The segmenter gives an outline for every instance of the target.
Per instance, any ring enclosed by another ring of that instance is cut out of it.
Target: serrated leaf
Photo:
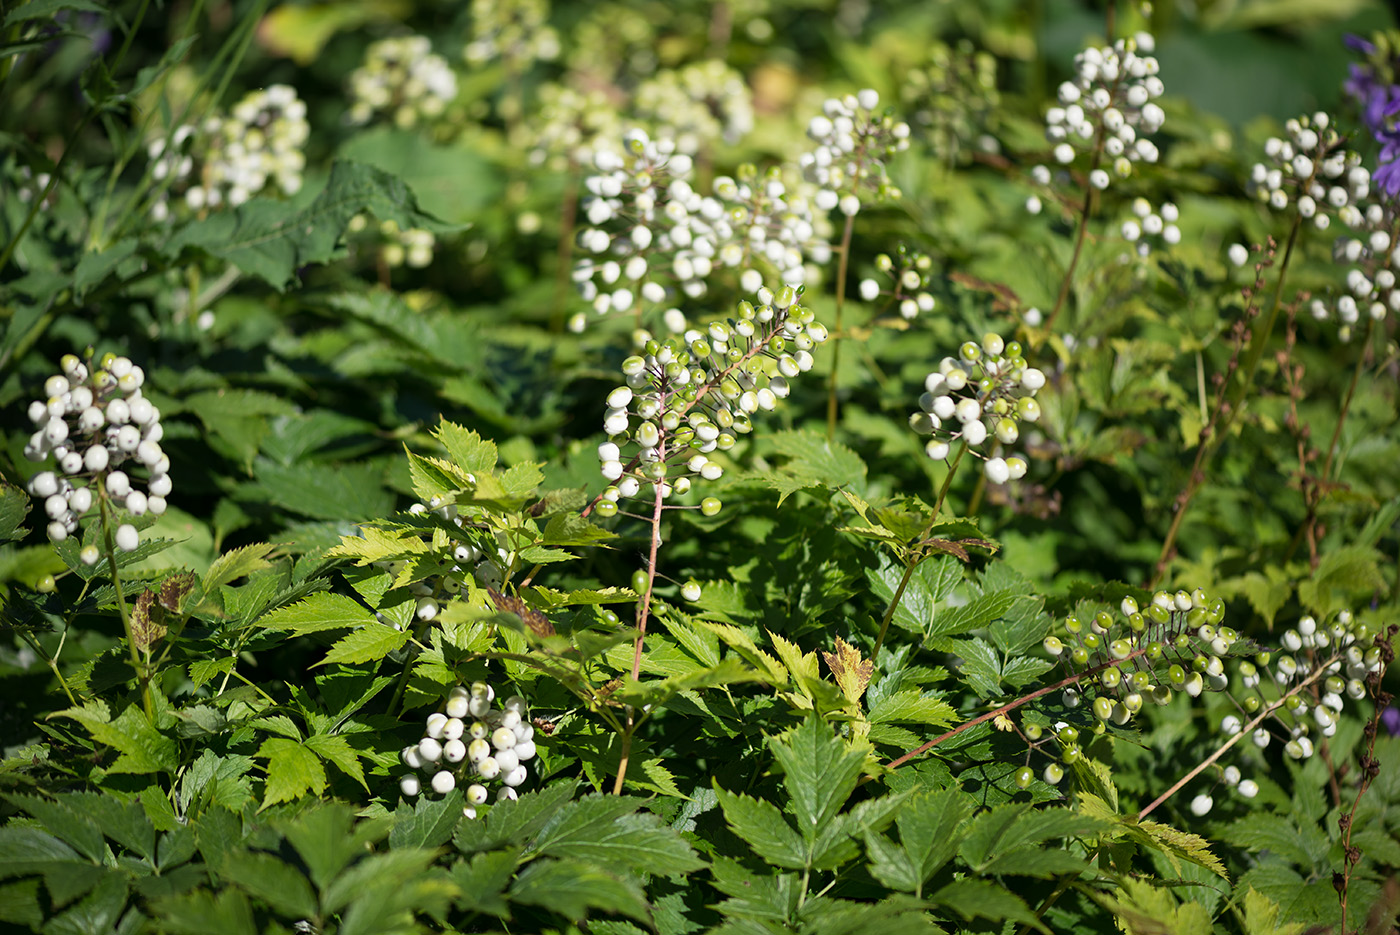
[[[936,613],[941,613],[940,606],[952,593],[964,574],[962,565],[952,556],[943,556],[925,560],[914,569],[891,621],[907,631],[927,636],[931,631]],[[866,570],[866,577],[874,594],[884,603],[891,601],[904,571],[904,567],[882,554],[878,568]]]
[[[1307,927],[1302,923],[1284,924],[1280,916],[1280,908],[1277,903],[1251,887],[1245,887],[1244,898],[1238,902],[1243,906],[1243,913],[1237,912],[1244,935],[1298,935]]]
[[[432,848],[438,847],[450,840],[463,816],[461,790],[455,789],[446,796],[436,800],[420,797],[411,805],[402,801],[394,814],[394,824],[388,838],[391,848],[409,848],[413,847]]]
[[[871,707],[867,718],[873,723],[916,723],[932,727],[952,725],[958,714],[946,701],[925,696],[917,689],[905,689],[879,698]]]
[[[542,906],[575,922],[585,919],[591,910],[623,914],[645,923],[650,920],[645,894],[637,882],[624,879],[594,865],[572,860],[537,860],[525,867],[514,880],[509,893],[511,900],[522,904]]]
[[[8,794],[4,796],[11,804],[33,816],[43,824],[45,830],[70,845],[94,863],[102,863],[106,852],[104,836],[96,823],[88,815],[75,811],[62,801],[54,801],[30,795]]]
[[[822,656],[839,688],[848,701],[858,705],[871,679],[874,664],[872,660],[863,660],[859,650],[847,643],[839,636],[835,639],[835,653],[824,652]]]
[[[1021,899],[1002,887],[981,879],[966,879],[952,882],[939,890],[930,897],[930,902],[949,909],[967,921],[979,918],[987,919],[994,922],[1008,920],[1032,927],[1049,935],[1051,931],[1026,905]]]
[[[663,876],[685,873],[704,866],[689,844],[652,814],[633,812],[642,801],[594,794],[571,803],[559,812],[541,831],[531,845],[530,851],[539,855],[577,859],[616,869],[625,868],[636,873],[650,873]]]
[[[240,850],[229,854],[218,869],[221,875],[263,901],[277,911],[293,917],[308,918],[318,914],[318,901],[306,879],[297,868],[268,853],[248,850]]]
[[[801,836],[790,826],[776,806],[766,801],[726,791],[716,784],[715,788],[728,825],[735,834],[742,839],[762,858],[775,865],[792,869],[802,869],[806,866],[807,848]]]
[[[1227,880],[1229,876],[1223,864],[1210,850],[1208,840],[1194,833],[1180,831],[1164,824],[1151,821],[1142,821],[1136,826],[1160,848],[1173,855],[1179,856],[1210,870]]]
[[[519,850],[515,848],[475,854],[469,860],[459,861],[452,867],[451,875],[459,890],[457,904],[468,910],[504,917],[509,916],[509,904],[503,896],[504,890],[514,877],[519,857]]]
[[[1016,592],[1006,590],[984,593],[959,606],[945,608],[935,616],[926,632],[927,638],[932,639],[941,636],[960,635],[985,627],[1008,611],[1019,596]]]
[[[784,771],[784,782],[799,830],[807,841],[811,842],[842,808],[858,781],[865,758],[864,750],[853,749],[833,734],[832,728],[818,717],[809,716],[801,725],[781,737],[770,739],[769,747]]]
[[[256,620],[256,625],[265,629],[286,630],[298,635],[334,629],[362,627],[371,624],[378,626],[372,613],[350,597],[322,592],[310,596],[301,602],[274,611]]]
[[[281,291],[292,281],[298,268],[328,262],[338,254],[345,229],[353,216],[368,212],[381,222],[394,221],[401,229],[420,228],[444,234],[455,229],[420,210],[410,189],[401,181],[383,170],[341,159],[332,165],[330,179],[322,192],[304,209],[270,198],[255,198],[231,211],[223,211],[192,221],[176,231],[163,248],[164,255],[175,260],[185,249],[196,248],[232,264]]]
[[[898,844],[880,834],[866,833],[871,875],[888,886],[907,892],[917,892],[953,857],[967,831],[967,820],[972,812],[972,801],[958,789],[945,789],[932,792],[920,792],[908,798],[896,814],[895,822],[901,836]]]
[[[447,451],[450,457],[461,470],[478,477],[483,474],[489,474],[495,469],[498,459],[497,449],[495,444],[482,438],[479,434],[443,419],[432,433]]]
[[[12,541],[22,538],[26,532],[21,526],[31,507],[31,497],[27,492],[20,488],[0,480],[0,542]]]
[[[310,736],[304,741],[304,745],[323,758],[331,762],[348,776],[357,782],[368,791],[363,769],[359,761],[358,754],[347,742],[343,736],[319,734]]]
[[[266,781],[262,809],[279,802],[296,800],[309,792],[318,795],[325,789],[327,782],[325,772],[318,757],[310,749],[292,740],[281,738],[270,738],[264,741],[255,755],[268,760]]]
[[[467,479],[464,473],[452,463],[441,459],[424,456],[408,451],[406,455],[414,493],[425,503],[454,494],[458,491],[474,489],[475,483]]]
[[[693,621],[695,625],[714,633],[734,650],[743,659],[758,670],[769,681],[776,684],[784,684],[787,680],[786,670],[776,659],[758,648],[751,637],[738,627],[709,621],[697,618]]]
[[[162,771],[174,773],[178,766],[178,757],[175,742],[155,729],[137,705],[128,706],[115,720],[110,720],[106,707],[99,702],[91,702],[85,707],[68,709],[54,713],[49,717],[69,717],[82,723],[96,741],[120,751],[120,755],[107,771],[113,773],[145,774]]]
[[[275,547],[265,543],[256,543],[232,550],[222,555],[211,564],[202,581],[202,588],[206,594],[211,593],[218,588],[267,567],[272,564],[265,558]]]
[[[379,660],[405,645],[412,633],[408,630],[400,630],[386,624],[372,623],[355,630],[338,640],[323,659],[314,665],[319,666],[335,663],[353,664]]]

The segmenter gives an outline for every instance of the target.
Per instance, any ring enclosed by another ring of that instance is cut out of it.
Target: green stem
[[[847,215],[845,222],[839,253],[836,288],[836,303],[834,321],[831,333],[833,342],[832,365],[828,383],[827,432],[829,439],[834,439],[838,413],[837,389],[841,346],[846,282],[854,223],[854,215]]]
[[[117,604],[131,658],[131,663],[139,683],[144,710],[149,718],[154,718],[154,706],[150,688],[149,672],[143,662],[133,633],[129,610],[126,605],[120,572],[117,564],[111,518],[111,508],[105,486],[97,484],[103,542]]]
[[[42,645],[34,635],[29,630],[19,630],[20,636],[43,658],[57,680],[61,688],[71,704],[76,707],[78,703],[58,667],[57,662],[58,651],[52,657],[43,649]],[[60,651],[62,645],[60,641]]]
[[[638,631],[634,641],[634,656],[631,671],[631,679],[636,682],[639,678],[643,645],[655,583],[659,548],[661,543],[661,519],[664,506],[662,481],[655,481],[653,485],[654,499],[647,570],[647,585],[637,613]],[[629,760],[632,736],[637,724],[634,712],[629,705],[626,729],[624,729],[618,770],[613,789],[614,794],[622,794]],[[660,461],[666,460],[664,443],[658,450]]]
[[[942,484],[935,504],[931,511],[929,520],[909,551],[904,571],[900,581],[883,616],[875,645],[871,653],[871,659],[877,657],[888,631],[893,616],[900,602],[915,569],[926,556],[920,550],[920,544],[926,538],[936,522],[951,485],[952,480],[968,448],[967,443],[963,442]]]

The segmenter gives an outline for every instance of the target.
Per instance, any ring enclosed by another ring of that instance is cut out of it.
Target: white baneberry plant
[[[1045,134],[1055,163],[1068,168],[1080,163],[1090,187],[1100,191],[1108,188],[1113,178],[1128,178],[1136,162],[1156,163],[1160,152],[1148,137],[1161,129],[1166,117],[1157,100],[1164,92],[1151,34],[1142,31],[1131,38],[1121,39],[1110,46],[1086,48],[1074,58],[1074,77],[1061,84],[1057,92],[1058,104],[1047,109]]]
[[[1334,216],[1349,228],[1359,228],[1365,221],[1364,202],[1370,194],[1371,179],[1359,153],[1345,149],[1344,142],[1327,113],[1320,111],[1312,115],[1289,120],[1285,126],[1287,138],[1270,137],[1264,147],[1266,160],[1252,165],[1246,188],[1252,196],[1275,211],[1294,210],[1299,218],[1306,220],[1320,230],[1327,230]]]
[[[900,244],[895,258],[883,253],[875,257],[875,268],[890,279],[888,285],[883,285],[877,278],[862,279],[858,287],[861,300],[871,303],[878,303],[882,310],[893,308],[904,321],[911,321],[923,313],[931,312],[936,304],[933,295],[928,291],[932,275],[932,258],[926,253],[911,250]]]
[[[494,707],[495,689],[483,681],[468,686],[456,685],[450,690],[443,708],[428,715],[421,740],[401,750],[400,760],[410,771],[399,778],[399,790],[406,799],[430,792],[444,796],[461,786],[465,803],[463,813],[468,818],[477,818],[478,808],[490,800],[489,785],[499,784],[495,801],[514,800],[530,775],[526,764],[537,756],[533,726],[527,718],[526,701],[518,695],[507,698],[499,707]]]
[[[438,120],[457,95],[457,77],[445,59],[431,51],[431,42],[426,36],[409,36],[381,40],[371,44],[366,51],[364,63],[352,72],[349,79],[351,103],[346,119],[352,124],[363,125],[380,116],[386,117],[399,127],[404,129]]]
[[[161,184],[150,212],[156,221],[168,220],[177,209],[195,213],[240,205],[272,184],[285,195],[293,195],[302,187],[305,158],[303,150],[310,133],[305,104],[289,85],[273,85],[246,95],[227,115],[211,115],[199,127],[183,126],[148,145],[153,177]],[[172,205],[171,194],[181,199]]]
[[[987,334],[980,343],[969,341],[961,346],[958,358],[947,357],[925,380],[926,391],[920,398],[920,410],[910,416],[910,427],[921,434],[933,435],[925,449],[933,460],[947,460],[954,442],[961,443],[952,470],[968,450],[984,461],[984,473],[990,482],[998,484],[1024,477],[1028,464],[1018,456],[1004,457],[995,450],[990,456],[980,450],[988,443],[996,449],[1016,443],[1020,433],[1020,422],[1038,422],[1042,410],[1034,397],[1047,381],[1043,372],[1026,364],[1019,342],[1006,342],[997,334]]]

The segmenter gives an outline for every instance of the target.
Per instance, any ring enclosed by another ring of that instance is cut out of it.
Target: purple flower
[[[1353,50],[1369,56],[1375,53],[1376,49],[1374,44],[1360,36],[1353,34],[1346,34],[1343,38],[1344,44],[1349,48]]]
[[[1391,736],[1400,735],[1400,709],[1392,705],[1384,710],[1381,715],[1381,724]]]

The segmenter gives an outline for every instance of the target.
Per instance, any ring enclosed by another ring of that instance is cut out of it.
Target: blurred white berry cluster
[[[1291,204],[1302,218],[1309,219],[1320,230],[1329,228],[1332,214],[1350,229],[1360,227],[1365,219],[1362,202],[1370,195],[1371,178],[1358,153],[1344,149],[1342,137],[1331,127],[1331,118],[1324,112],[1317,112],[1310,118],[1306,116],[1288,121],[1285,126],[1287,138],[1270,137],[1264,147],[1266,161],[1254,164],[1246,187],[1251,195],[1274,210],[1286,210]]]
[[[473,0],[471,6],[472,38],[463,49],[463,57],[468,64],[477,68],[498,60],[512,71],[520,71],[537,61],[551,61],[558,57],[561,47],[557,32],[545,23],[549,14],[548,0]]]
[[[526,152],[532,165],[546,165],[560,170],[571,164],[592,165],[597,148],[613,148],[611,141],[624,139],[625,127],[616,102],[604,90],[596,88],[585,90],[555,82],[547,82],[538,89],[536,103],[527,119],[510,127],[512,145],[519,151]]]
[[[617,514],[619,500],[637,496],[645,486],[658,485],[662,498],[689,492],[693,476],[716,481],[724,468],[709,456],[716,451],[727,451],[736,444],[736,436],[752,431],[751,414],[773,410],[789,393],[789,379],[812,368],[812,349],[829,335],[810,310],[797,303],[798,291],[785,285],[776,294],[762,286],[757,292],[758,305],[741,301],[738,319],[711,322],[705,331],[692,329],[663,343],[650,339],[641,355],[629,357],[621,365],[626,382],[609,393],[603,425],[609,439],[598,447],[602,473],[610,483],[596,509],[603,517]],[[720,510],[719,500],[708,497],[700,506],[707,516]],[[625,463],[622,447],[636,443],[637,454]]]
[[[156,221],[172,216],[172,196],[179,197],[186,208],[194,212],[242,204],[273,182],[287,196],[301,190],[305,160],[303,149],[309,134],[305,103],[298,98],[295,89],[286,85],[274,85],[245,95],[228,116],[212,115],[200,127],[180,126],[168,137],[152,141],[147,148],[155,179],[171,181],[151,210]]]
[[[664,69],[637,87],[633,105],[637,117],[652,126],[666,127],[675,140],[678,151],[694,155],[718,139],[730,144],[736,143],[753,129],[754,117],[751,93],[741,74],[720,59],[687,64],[679,69]]]
[[[1139,197],[1132,202],[1132,218],[1124,221],[1120,226],[1120,233],[1123,239],[1134,245],[1138,256],[1147,257],[1154,248],[1176,246],[1181,241],[1181,233],[1176,223],[1180,215],[1177,206],[1170,202],[1165,202],[1156,208],[1145,198]]]
[[[622,154],[602,148],[594,154],[596,172],[585,180],[584,213],[589,225],[579,234],[579,242],[588,255],[576,263],[572,278],[596,314],[640,312],[645,304],[653,308],[706,294],[710,275],[721,269],[738,270],[740,288],[751,293],[763,282],[757,264],[770,266],[784,283],[798,285],[810,276],[806,263],[827,263],[832,251],[821,235],[826,220],[799,191],[795,193],[777,170],[760,177],[756,169],[745,168],[737,178],[716,177],[712,195],[702,195],[690,184],[695,161],[668,138],[655,140],[638,128],[626,135]],[[687,329],[683,313],[671,307],[662,318],[673,334]],[[579,312],[569,324],[577,332],[586,327],[587,315]]]
[[[858,94],[828,99],[823,103],[823,112],[808,123],[807,135],[818,145],[800,157],[799,164],[806,179],[819,187],[814,197],[815,204],[823,211],[837,209],[848,218],[857,214],[864,198],[898,199],[901,193],[888,179],[885,162],[892,155],[909,147],[910,126],[886,113],[876,114],[880,96],[874,89],[863,89]]]
[[[961,346],[958,358],[944,358],[937,371],[930,373],[925,381],[926,391],[919,399],[920,411],[911,414],[909,424],[917,433],[934,435],[925,447],[929,457],[939,461],[948,458],[951,441],[960,440],[972,451],[991,438],[999,445],[1011,445],[1019,438],[1019,422],[1036,422],[1042,412],[1034,397],[1047,381],[1043,372],[1028,366],[1018,342],[1005,343],[997,334],[986,334],[980,344],[969,340]],[[989,481],[999,484],[1025,476],[1027,465],[1023,458],[997,456],[985,459],[984,470]]]
[[[1382,321],[1391,313],[1400,311],[1400,290],[1397,286],[1397,272],[1400,268],[1400,246],[1395,243],[1393,231],[1397,228],[1394,205],[1371,203],[1364,208],[1362,221],[1355,229],[1355,236],[1343,235],[1334,243],[1333,258],[1336,263],[1350,267],[1346,272],[1343,291],[1329,297],[1312,299],[1309,309],[1317,320],[1337,320],[1340,324],[1339,334],[1342,340],[1349,340],[1354,326],[1365,317],[1375,321]]]
[[[934,155],[947,164],[964,164],[975,150],[994,151],[999,144],[987,129],[995,123],[1001,100],[997,82],[997,58],[991,52],[975,48],[969,40],[962,39],[954,47],[938,40],[929,44],[925,64],[906,72],[899,93],[900,106],[917,132],[926,138]]]
[[[457,78],[446,60],[432,52],[430,41],[426,36],[409,36],[381,40],[373,43],[367,49],[364,63],[350,74],[349,84],[352,101],[347,120],[353,124],[367,124],[377,115],[387,115],[396,126],[405,129],[440,117],[457,95]]]
[[[159,410],[142,395],[144,371],[127,358],[107,353],[96,366],[70,353],[61,359],[61,372],[46,379],[43,398],[32,402],[27,413],[37,428],[23,451],[31,462],[55,458],[59,470],[37,472],[28,483],[30,493],[44,502],[49,538],[57,543],[76,533],[85,514],[104,496],[133,516],[164,514],[172,485],[169,473],[170,460],[159,444],[163,436]],[[130,552],[139,546],[139,532],[126,522],[115,530],[116,547]],[[147,476],[145,492],[134,488],[132,479],[122,467],[134,461]],[[89,545],[80,554],[85,564],[94,565],[100,557],[97,547]]]
[[[875,302],[883,298],[885,307],[894,307],[903,319],[912,320],[922,312],[932,311],[936,302],[927,289],[932,269],[932,260],[927,254],[909,249],[901,244],[896,251],[897,261],[886,254],[879,254],[875,259],[876,269],[891,279],[889,287],[882,287],[879,281],[873,278],[863,279],[859,285],[860,297],[867,302]]]
[[[432,263],[437,238],[431,231],[415,228],[403,229],[392,219],[376,223],[363,214],[352,217],[347,227],[352,252],[358,255],[370,255],[374,261],[390,268],[405,266],[412,268],[424,268]]]
[[[475,682],[469,687],[458,685],[450,691],[444,709],[427,716],[424,735],[417,744],[403,748],[400,760],[413,771],[401,777],[399,786],[403,796],[412,798],[427,790],[444,796],[464,782],[465,816],[476,818],[476,806],[485,804],[491,796],[487,784],[500,781],[495,800],[513,800],[529,775],[525,764],[535,757],[534,728],[526,719],[526,701],[519,696],[508,697],[500,708],[493,707],[495,690],[484,682]],[[426,790],[421,776],[428,776]]]
[[[1062,83],[1057,91],[1058,104],[1047,109],[1045,137],[1053,146],[1053,160],[1061,166],[1071,166],[1082,153],[1089,159],[1088,183],[1097,190],[1108,189],[1113,176],[1129,178],[1136,162],[1156,163],[1160,154],[1148,136],[1160,130],[1166,115],[1155,101],[1164,93],[1157,60],[1152,55],[1156,43],[1151,35],[1141,31],[1131,38],[1118,40],[1111,46],[1086,48],[1074,58],[1075,77]],[[1040,165],[1033,170],[1037,183],[1050,184],[1050,172]],[[1037,214],[1041,206],[1038,196],[1027,201],[1028,210]],[[1104,168],[1105,157],[1112,172]]]

